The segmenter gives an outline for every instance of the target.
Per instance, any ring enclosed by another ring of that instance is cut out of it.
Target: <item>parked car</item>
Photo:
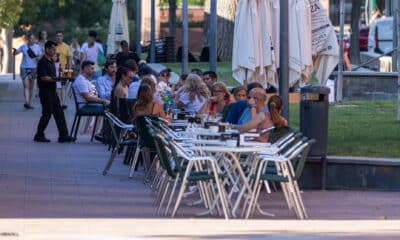
[[[370,28],[368,36],[368,52],[385,53],[391,51],[393,48],[393,17],[386,17],[384,18],[380,18],[375,20],[370,24]]]
[[[368,41],[369,27],[367,26],[368,27],[363,27],[359,29],[359,47],[360,51],[368,51]],[[350,51],[350,36],[352,36],[348,33],[347,32],[344,36],[343,40],[345,44],[344,46],[344,50],[348,52]]]
[[[360,51],[368,51],[368,43],[369,29],[371,29],[367,26],[368,27],[363,27],[359,29],[359,43]]]

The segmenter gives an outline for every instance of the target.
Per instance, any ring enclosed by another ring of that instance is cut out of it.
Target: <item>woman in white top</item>
[[[37,64],[39,59],[42,54],[40,47],[36,42],[36,39],[34,35],[29,32],[26,37],[27,43],[24,44],[17,49],[13,49],[13,54],[15,55],[23,52],[23,56],[20,68],[20,75],[23,83],[24,89],[24,94],[25,100],[24,107],[27,109],[33,109],[33,106],[31,105],[31,101],[33,94],[34,81],[36,78],[36,74]]]
[[[185,111],[192,111],[196,113],[204,114],[208,114],[208,100],[210,96],[210,93],[207,86],[197,74],[188,74],[187,78],[180,94],[176,101],[176,105],[181,109],[185,109]]]

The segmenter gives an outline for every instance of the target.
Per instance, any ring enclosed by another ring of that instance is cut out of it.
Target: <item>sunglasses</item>
[[[249,96],[248,95],[247,99],[253,99],[258,100],[260,98]]]
[[[170,77],[170,74],[162,74],[159,76],[166,77]]]

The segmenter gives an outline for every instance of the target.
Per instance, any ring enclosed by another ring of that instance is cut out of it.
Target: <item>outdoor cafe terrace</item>
[[[22,108],[20,85],[18,81],[11,80],[11,76],[2,76],[0,83],[1,133],[0,182],[0,222],[16,219],[43,219],[43,223],[56,219],[121,219],[121,221],[132,219],[155,220],[170,219],[171,215],[158,214],[157,193],[143,182],[145,177],[142,166],[139,166],[133,178],[129,178],[130,166],[123,164],[123,153],[116,156],[115,160],[105,177],[102,173],[110,154],[107,145],[90,141],[90,136],[79,134],[77,142],[69,144],[59,144],[54,141],[48,144],[35,143],[32,139],[40,112],[40,107],[28,112]],[[300,192],[309,219],[327,221],[400,219],[399,192],[347,191],[323,191],[306,189]],[[231,212],[232,208],[218,203],[222,198],[209,201],[217,208],[211,214],[197,215],[206,210],[203,204],[193,205],[199,198],[199,193],[187,194],[188,189],[174,218],[206,220],[212,225],[214,220],[216,224],[221,224],[218,219],[230,218],[243,219],[241,214],[243,205],[239,204],[236,215]],[[251,226],[254,219],[261,220],[293,220],[300,216],[298,211],[288,209],[284,196],[280,190],[274,191],[270,194],[262,190],[258,202],[260,208],[275,215],[273,217],[261,215],[257,210],[243,226]],[[32,233],[32,226],[25,225],[30,221],[22,220],[18,225],[0,224],[0,232]],[[68,99],[69,106],[65,113],[70,127],[74,114],[73,100]],[[397,222],[387,221],[388,234],[400,234]],[[55,124],[51,121],[47,132],[48,137],[53,140],[57,138]],[[239,192],[232,187],[231,195],[225,196],[233,203],[238,197]],[[230,190],[225,185],[220,191]],[[39,105],[37,97],[34,101],[35,106]],[[165,212],[166,200],[161,212]],[[75,224],[76,229],[80,229],[79,224]],[[365,234],[369,230],[359,230]]]

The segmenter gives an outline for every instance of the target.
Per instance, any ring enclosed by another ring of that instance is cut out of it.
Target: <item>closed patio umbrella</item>
[[[271,0],[261,0],[259,4],[261,26],[265,29],[261,29],[263,57],[264,68],[266,75],[266,80],[268,83],[276,88],[278,88],[277,70],[279,66],[279,33],[280,29],[279,14],[280,8],[279,1]]]
[[[304,83],[308,83],[310,79],[312,71],[312,61],[311,38],[311,15],[310,8],[308,0],[289,0],[289,47],[289,86],[295,85],[299,80]]]
[[[278,88],[277,73],[279,66],[279,30],[280,32],[279,20],[280,6],[278,0],[239,0],[235,20],[235,24],[232,59],[232,65],[233,77],[240,83],[244,83],[259,82],[266,87],[267,83]],[[329,19],[326,15],[322,6],[318,0],[289,0],[289,8],[289,50],[289,86],[293,86],[299,82],[306,84],[310,81],[312,72],[314,71],[321,84],[326,85],[326,81],[329,75],[336,65],[338,58],[338,47],[336,37],[332,26]]]
[[[233,78],[237,80],[240,84],[248,83],[253,76],[257,66],[255,53],[255,49],[258,45],[256,40],[254,38],[253,22],[251,20],[255,19],[250,16],[255,16],[257,11],[254,7],[255,1],[243,0],[239,0],[237,7],[235,18],[234,37],[233,43],[232,64]]]
[[[118,52],[119,46],[120,41],[124,40],[129,43],[129,36],[128,21],[126,4],[126,0],[113,0],[113,2],[110,19],[109,26],[107,41],[107,54],[114,54]]]
[[[275,62],[273,51],[273,38],[271,34],[272,26],[272,21],[269,14],[268,16],[270,1],[268,0],[239,0],[235,18],[235,24],[232,59],[232,65],[233,77],[240,83],[244,83],[259,82],[266,87],[268,79],[275,85],[276,66],[272,67]],[[268,74],[269,69],[273,74]]]
[[[339,62],[339,48],[337,38],[333,28],[329,19],[322,7],[319,0],[310,0],[310,4],[314,6],[311,14],[312,24],[312,48],[314,69],[316,77],[321,85],[326,85],[329,76]]]

